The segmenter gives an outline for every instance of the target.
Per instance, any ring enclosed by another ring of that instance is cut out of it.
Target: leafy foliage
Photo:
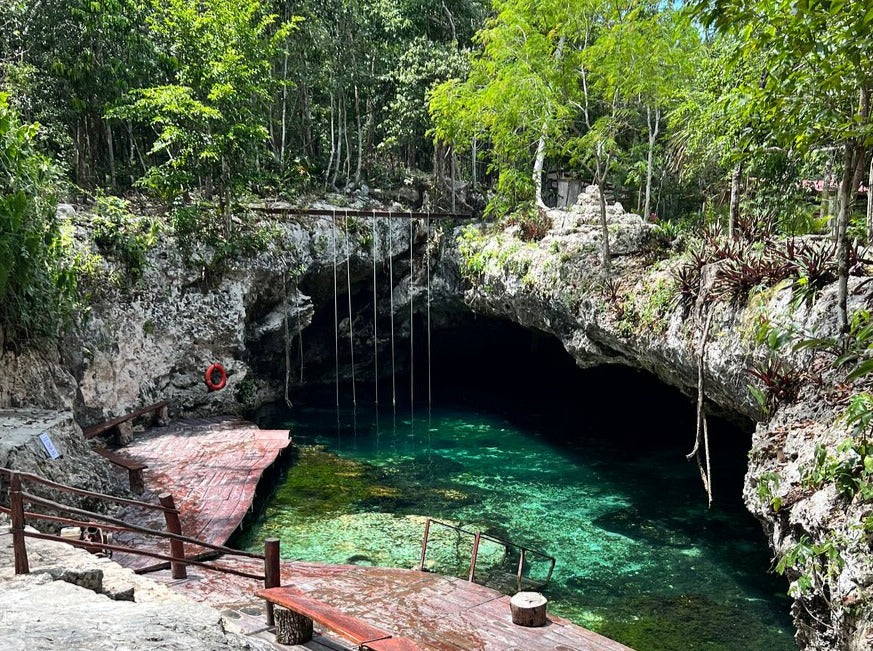
[[[17,344],[54,336],[74,295],[75,278],[68,264],[62,228],[55,214],[57,173],[50,161],[35,150],[38,125],[21,124],[15,111],[10,108],[7,97],[0,93],[0,326],[5,331],[7,340]]]
[[[98,194],[91,225],[94,241],[104,254],[117,258],[123,265],[134,282],[141,276],[147,262],[148,251],[156,243],[159,230],[159,222],[153,219],[135,216],[129,211],[128,202],[120,198]]]

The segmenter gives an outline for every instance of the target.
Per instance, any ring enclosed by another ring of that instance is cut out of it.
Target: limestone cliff
[[[697,396],[703,304],[678,300],[674,270],[683,263],[665,231],[614,205],[609,208],[609,231],[613,255],[608,275],[599,268],[600,230],[596,195],[587,190],[570,210],[549,212],[550,227],[541,240],[524,241],[520,227],[426,225],[402,221],[344,219],[287,217],[272,224],[273,238],[257,256],[230,258],[218,266],[208,247],[202,246],[194,262],[184,260],[171,236],[153,250],[142,278],[134,286],[102,293],[56,352],[3,352],[0,362],[0,406],[24,405],[74,409],[82,426],[160,398],[171,400],[175,414],[240,413],[283,396],[286,387],[334,381],[335,310],[343,342],[353,331],[358,369],[372,374],[372,349],[387,353],[386,323],[393,313],[398,340],[409,335],[409,294],[423,311],[427,263],[431,265],[432,314],[437,327],[471,312],[495,316],[556,336],[581,368],[616,363],[647,370],[692,396]],[[864,501],[839,495],[832,481],[814,478],[823,461],[815,444],[826,445],[831,465],[852,452],[837,453],[837,445],[849,436],[842,416],[853,387],[837,385],[825,354],[781,349],[778,354],[804,377],[795,401],[781,401],[767,417],[749,393],[750,369],[770,354],[754,337],[763,321],[823,338],[835,333],[836,287],[827,285],[812,304],[793,302],[791,288],[784,284],[753,291],[749,300],[706,302],[710,323],[702,369],[708,410],[762,422],[755,431],[744,495],[748,508],[762,521],[777,560],[784,557],[796,598],[794,614],[802,646],[812,649],[873,648],[868,621],[871,617],[870,509]],[[202,373],[211,362],[222,362],[229,374],[227,389],[209,394]],[[869,307],[873,288],[853,278],[849,310]],[[376,313],[381,322],[374,342],[372,280],[377,275]],[[304,357],[297,352],[300,334],[304,341]],[[341,300],[335,304],[334,284]]]

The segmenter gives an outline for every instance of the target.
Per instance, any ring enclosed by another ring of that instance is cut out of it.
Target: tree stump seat
[[[277,587],[257,591],[256,595],[279,608],[275,610],[275,625],[276,641],[281,644],[302,644],[311,640],[313,633],[313,622],[317,622],[325,628],[356,644],[358,648],[373,651],[419,651],[419,647],[411,640],[394,635],[359,618],[342,612],[326,603],[303,595],[298,589],[291,587]]]
[[[517,625],[529,627],[537,627],[544,626],[547,621],[547,600],[542,594],[535,592],[519,592],[512,597],[510,601],[511,614],[513,623]]]

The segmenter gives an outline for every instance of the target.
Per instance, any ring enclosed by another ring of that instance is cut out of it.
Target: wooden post
[[[160,426],[166,426],[169,421],[169,408],[168,404],[164,404],[159,407],[156,413],[155,421],[155,425]]]
[[[169,493],[164,493],[159,496],[159,503],[166,509],[164,513],[168,532],[177,535],[181,535],[182,531],[179,517],[179,513],[175,506],[173,496]],[[187,570],[184,562],[173,561],[171,564],[171,573],[173,579],[182,579],[187,578]],[[184,559],[185,554],[183,541],[175,539],[170,539],[170,555],[175,558]]]
[[[474,578],[475,570],[477,559],[481,533],[477,531],[475,534],[471,558],[471,563],[468,578],[468,582],[474,582]]]
[[[9,494],[11,513],[11,528],[13,543],[15,574],[29,574],[29,568],[24,533],[25,519],[24,515],[23,500],[21,494],[21,480],[18,472],[12,472]]]
[[[114,443],[119,447],[123,447],[131,443],[134,437],[133,432],[133,426],[131,421],[127,420],[118,424],[115,429]]]
[[[269,538],[264,540],[265,574],[265,588],[279,587],[281,583],[280,558],[280,540],[276,538]],[[268,601],[267,604],[267,625],[272,627],[275,623],[274,614],[274,605]],[[310,637],[311,635],[311,622],[310,624]]]
[[[128,474],[129,484],[131,492],[135,495],[141,495],[144,491],[144,470],[141,468],[137,468],[133,469],[129,469]]]
[[[431,522],[431,518],[427,518],[425,525],[424,535],[422,543],[422,547],[421,551],[419,567],[418,566],[419,571],[424,571],[424,567],[429,535],[429,530]]]

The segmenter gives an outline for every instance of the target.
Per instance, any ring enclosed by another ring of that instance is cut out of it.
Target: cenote
[[[258,415],[261,426],[290,426],[298,451],[259,516],[238,542],[256,549],[265,537],[280,537],[284,558],[333,563],[357,563],[411,568],[417,565],[425,516],[490,533],[550,554],[558,559],[551,583],[542,590],[550,600],[549,610],[640,650],[735,649],[794,649],[785,580],[769,573],[770,559],[762,529],[740,502],[751,426],[712,420],[715,502],[709,510],[695,465],[684,458],[693,443],[694,411],[688,399],[651,376],[617,366],[580,371],[556,341],[487,320],[434,336],[432,409],[422,400],[409,407],[409,378],[397,378],[397,408],[391,408],[391,377],[379,385],[381,408],[374,409],[374,386],[357,383],[358,408],[345,404],[337,411],[333,386],[296,395],[294,409],[274,406]],[[467,576],[471,539],[436,538],[429,567],[432,571]],[[514,571],[516,559],[485,548],[476,579],[494,585]],[[530,579],[545,575],[545,563],[531,563]],[[427,397],[427,382],[417,377],[415,396]],[[350,390],[343,386],[342,401],[350,404]],[[416,351],[417,369],[427,363]]]

